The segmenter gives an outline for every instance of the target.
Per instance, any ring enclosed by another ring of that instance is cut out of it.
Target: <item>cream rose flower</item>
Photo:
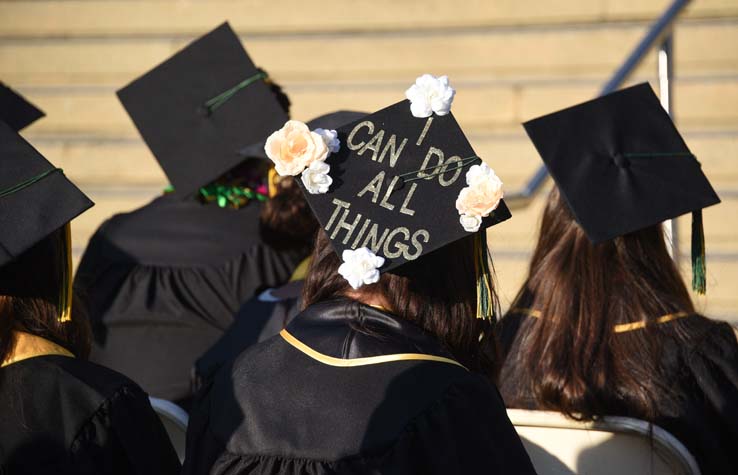
[[[448,114],[450,110],[455,94],[455,90],[451,87],[447,76],[436,77],[429,74],[424,74],[416,79],[416,81],[406,92],[406,97],[411,101],[411,113],[414,117],[423,118],[431,116],[434,112],[440,116]]]
[[[363,247],[355,250],[344,250],[342,254],[343,263],[338,267],[338,273],[344,277],[355,290],[361,287],[361,286],[378,282],[380,275],[379,269],[384,263],[384,258],[376,255],[368,248]]]
[[[461,190],[456,201],[456,207],[460,214],[474,215],[483,217],[487,217],[498,205],[503,196],[502,184],[499,180],[487,180],[478,182],[471,186],[467,186]]]
[[[482,222],[482,218],[481,216],[462,214],[460,217],[460,223],[466,232],[474,232],[478,231],[480,227]]]
[[[333,181],[329,174],[330,170],[330,166],[323,161],[314,161],[310,166],[303,171],[301,175],[301,179],[307,190],[310,194],[323,194],[327,192]]]
[[[281,176],[289,175],[294,176],[298,175],[313,162],[324,160],[328,154],[328,147],[321,135],[310,131],[306,124],[295,120],[288,120],[281,129],[271,134],[266,141],[265,148],[266,155],[274,162],[276,172]]]

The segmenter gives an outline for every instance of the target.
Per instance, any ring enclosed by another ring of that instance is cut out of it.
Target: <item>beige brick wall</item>
[[[165,184],[165,178],[114,96],[114,91],[222,21],[229,20],[256,61],[285,86],[294,103],[293,116],[302,120],[338,108],[374,110],[402,98],[403,90],[419,73],[449,74],[459,93],[453,109],[480,154],[493,165],[511,190],[520,187],[541,162],[518,124],[522,121],[593,96],[669,2],[662,0],[459,0],[452,2],[437,0],[303,0],[133,1],[111,0],[0,1],[0,78],[27,95],[49,114],[24,134],[88,192],[98,205],[75,222],[75,251],[78,256],[97,225],[112,213],[137,207],[152,198]],[[697,301],[708,315],[738,319],[738,67],[738,0],[694,0],[675,30],[675,109],[677,121],[724,202],[705,213],[708,248],[708,296]],[[514,219],[490,232],[504,304],[512,298],[523,277],[543,200],[539,197],[529,209],[516,211]],[[655,53],[650,53],[630,81],[655,80]],[[682,242],[688,245],[689,218],[682,218]]]

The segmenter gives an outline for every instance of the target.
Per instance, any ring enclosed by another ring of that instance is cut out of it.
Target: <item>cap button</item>
[[[621,154],[618,153],[613,156],[613,162],[620,168],[625,169],[629,168],[630,164],[630,160],[626,157]]]

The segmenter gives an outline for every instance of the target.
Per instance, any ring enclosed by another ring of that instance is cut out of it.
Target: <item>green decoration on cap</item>
[[[254,199],[258,201],[263,202],[267,200],[268,196],[257,192],[248,187],[217,184],[210,184],[210,185],[200,188],[199,193],[207,202],[217,202],[218,206],[222,208],[228,207],[229,205],[237,209],[248,204],[248,202]]]
[[[249,77],[233,87],[214,97],[205,102],[204,105],[207,110],[208,114],[212,114],[215,110],[225,103],[237,93],[241,90],[253,83],[261,79],[266,79],[268,75],[264,72],[261,72]]]

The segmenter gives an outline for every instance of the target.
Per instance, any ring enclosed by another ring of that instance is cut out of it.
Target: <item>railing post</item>
[[[670,30],[663,38],[659,46],[657,63],[658,73],[659,92],[661,104],[674,121],[673,98],[673,79],[674,75],[673,52],[674,41],[673,30]],[[680,256],[680,248],[678,226],[678,222],[676,218],[663,223],[667,246],[672,257],[678,266]]]

